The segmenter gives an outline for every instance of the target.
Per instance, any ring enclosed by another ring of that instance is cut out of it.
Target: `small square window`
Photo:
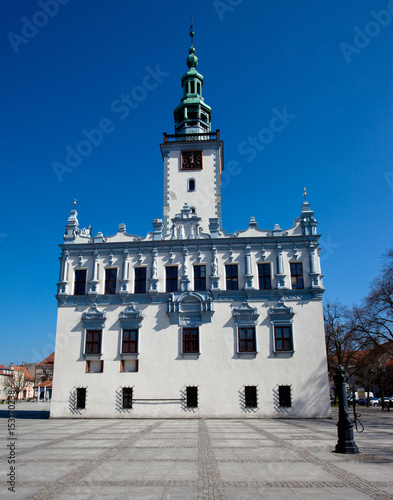
[[[123,330],[122,341],[122,353],[137,353],[138,351],[138,331],[139,330],[136,329],[132,330]]]
[[[86,388],[77,388],[76,391],[76,408],[79,409],[85,409],[86,407]]]
[[[239,327],[238,332],[238,338],[239,336],[238,342],[239,352],[256,352],[256,344],[255,331],[255,327]]]
[[[259,289],[262,290],[267,289],[271,289],[271,268],[269,263],[262,263],[258,265],[259,285]]]
[[[74,291],[74,295],[83,295],[85,294],[86,286],[86,269],[82,269],[78,270],[78,268],[75,272]]]
[[[292,330],[291,324],[287,326],[278,326],[274,327],[275,339],[275,351],[293,351]]]
[[[199,353],[199,332],[198,328],[183,328],[182,337],[183,335],[183,348],[182,353]]]
[[[225,266],[226,270],[226,289],[229,290],[238,290],[238,268],[237,264],[230,264]]]
[[[100,330],[87,330],[86,333],[86,339],[85,354],[101,354],[101,343],[102,331]]]
[[[178,287],[178,267],[176,266],[167,266],[166,269],[166,292],[173,292],[177,291]]]
[[[146,293],[146,267],[136,267],[135,270],[135,280],[134,293]]]
[[[194,268],[194,290],[197,291],[205,291],[206,289],[206,266],[204,265],[195,265]]]
[[[194,386],[188,386],[190,387],[186,387],[186,406],[189,408],[198,408],[198,387]]]
[[[105,270],[105,294],[115,294],[116,292],[117,268],[108,268],[106,269]]]
[[[250,408],[256,408],[258,407],[257,396],[257,387],[255,386],[245,386],[245,407]]]
[[[291,394],[291,386],[287,385],[283,385],[278,387],[279,391],[279,406],[282,407],[292,407]]]
[[[302,267],[302,263],[290,263],[291,277],[291,281],[292,289],[304,289],[303,271]]]
[[[122,390],[122,408],[127,409],[132,409],[133,407],[133,388],[131,387],[123,387]]]

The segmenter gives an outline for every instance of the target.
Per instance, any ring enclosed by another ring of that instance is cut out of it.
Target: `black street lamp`
[[[337,393],[339,401],[339,420],[337,424],[338,432],[338,441],[335,448],[335,453],[352,454],[356,454],[360,452],[354,441],[353,430],[353,424],[350,419],[349,414],[348,404],[345,383],[345,379],[346,379],[344,370],[342,366],[338,365],[336,369],[336,374],[334,378]]]

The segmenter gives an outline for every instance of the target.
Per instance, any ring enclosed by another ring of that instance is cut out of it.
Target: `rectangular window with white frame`
[[[275,350],[275,351],[280,352],[293,352],[292,325],[283,325],[281,326],[274,326]]]
[[[258,270],[259,288],[260,290],[264,290],[271,289],[271,268],[270,263],[258,263]]]
[[[206,266],[204,265],[194,265],[194,290],[197,291],[206,291]]]
[[[117,268],[106,268],[105,271],[105,294],[116,294],[117,271]]]
[[[256,335],[254,326],[245,327],[241,326],[243,327],[238,327],[238,353],[256,353]]]
[[[86,330],[85,355],[86,354],[101,354],[102,334],[102,330]]]
[[[138,329],[124,329],[122,333],[122,353],[125,354],[138,353]]]
[[[199,353],[199,328],[183,328],[182,333],[182,353],[195,354]]]
[[[304,289],[303,269],[302,264],[301,262],[297,262],[295,263],[290,263],[291,279],[291,285],[292,289]]]
[[[134,289],[134,293],[146,293],[146,267],[135,267],[135,278]]]

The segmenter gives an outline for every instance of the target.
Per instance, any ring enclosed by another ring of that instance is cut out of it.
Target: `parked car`
[[[389,403],[392,407],[393,403],[393,397],[384,397],[384,402],[386,406]],[[378,403],[379,406],[382,406],[382,398],[379,398]]]
[[[370,398],[370,405],[373,406],[378,406],[379,404],[379,402],[380,398],[373,397],[375,398]]]

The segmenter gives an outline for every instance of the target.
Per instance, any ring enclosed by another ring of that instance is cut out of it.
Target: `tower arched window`
[[[191,192],[195,191],[195,179],[189,179],[188,182],[188,191]]]

